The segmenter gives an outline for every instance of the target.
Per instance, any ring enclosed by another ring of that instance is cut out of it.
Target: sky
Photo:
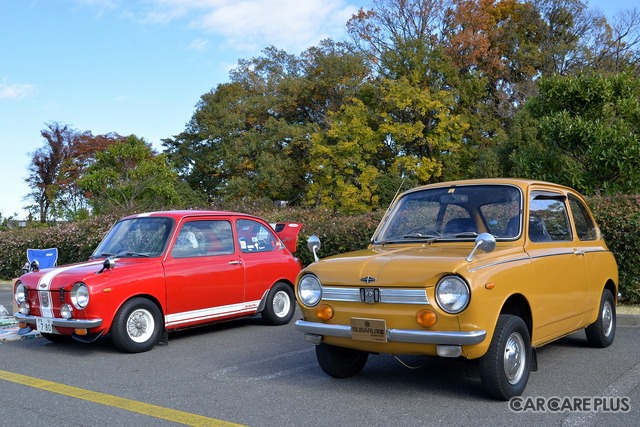
[[[260,56],[266,47],[273,46],[295,56],[326,38],[348,40],[345,24],[359,8],[369,8],[372,0],[0,0],[0,178],[0,218],[26,219],[27,212],[22,208],[31,203],[25,199],[30,190],[25,181],[32,154],[46,144],[40,133],[51,123],[58,123],[80,132],[89,131],[94,135],[114,132],[124,136],[133,134],[151,143],[157,151],[162,151],[161,140],[183,132],[202,95],[229,81],[229,73],[240,59],[249,59]],[[637,0],[589,0],[588,4],[611,18],[618,12],[635,8]]]

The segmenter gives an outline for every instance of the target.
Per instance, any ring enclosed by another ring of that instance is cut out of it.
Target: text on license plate
[[[52,319],[46,318],[37,317],[36,320],[36,327],[38,332],[51,333],[53,333],[53,328]]]
[[[387,342],[386,321],[381,319],[355,318],[351,318],[351,326],[352,338],[356,340],[378,342]]]

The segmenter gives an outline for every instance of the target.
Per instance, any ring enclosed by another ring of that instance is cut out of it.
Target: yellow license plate
[[[386,321],[381,319],[355,318],[351,318],[351,326],[352,338],[356,340],[387,343]]]

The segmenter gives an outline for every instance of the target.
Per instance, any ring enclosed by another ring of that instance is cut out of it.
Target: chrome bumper
[[[102,323],[102,319],[92,319],[88,320],[84,319],[73,319],[51,318],[47,318],[52,321],[52,325],[55,327],[71,328],[76,329],[89,329],[99,327]],[[16,313],[14,316],[18,322],[26,323],[31,325],[35,325],[37,321],[37,316],[28,315],[24,315],[20,313]]]
[[[486,331],[482,330],[468,332],[446,331],[435,331],[404,329],[387,329],[387,338],[388,342],[418,343],[423,344],[452,345],[471,345],[480,343],[486,338]],[[302,320],[295,321],[296,330],[306,333],[324,336],[329,336],[345,338],[352,338],[351,330],[351,326],[347,325],[339,325],[327,324]]]

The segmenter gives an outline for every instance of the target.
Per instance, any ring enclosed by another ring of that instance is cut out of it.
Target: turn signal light
[[[325,304],[320,304],[316,309],[316,315],[322,320],[329,320],[333,317],[334,313],[334,312],[333,308],[329,305]]]
[[[437,316],[435,312],[431,310],[427,309],[423,309],[416,313],[416,319],[419,324],[424,327],[429,327],[435,325],[437,321]]]
[[[87,335],[88,332],[87,329],[75,329],[74,331],[76,335],[78,335],[82,336]]]

